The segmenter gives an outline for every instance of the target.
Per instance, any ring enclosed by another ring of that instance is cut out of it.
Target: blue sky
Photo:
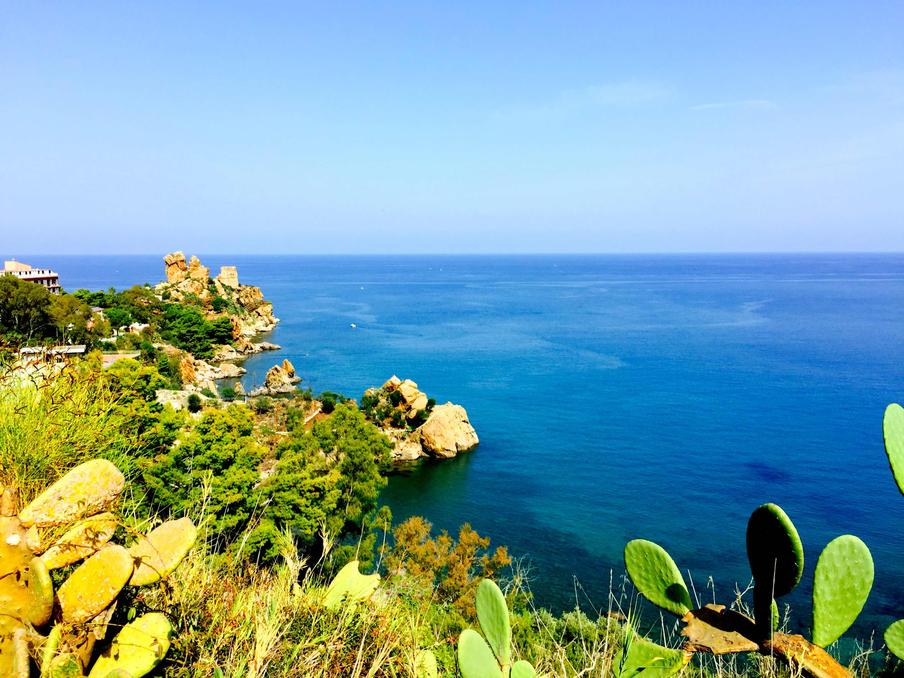
[[[904,250],[904,2],[618,3],[457,2],[453,3],[0,3],[0,253],[159,253],[171,250],[236,253],[609,252]]]

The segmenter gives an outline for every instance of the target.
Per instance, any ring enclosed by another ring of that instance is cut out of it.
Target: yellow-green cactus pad
[[[510,675],[510,678],[536,678],[537,676],[535,669],[530,663],[524,660],[518,660],[512,667]]]
[[[873,583],[874,567],[869,549],[860,539],[852,535],[842,535],[831,541],[819,556],[814,575],[813,598],[813,642],[823,648],[834,642],[853,624],[866,602]]]
[[[130,548],[129,552],[136,561],[136,568],[129,583],[135,587],[152,583],[168,575],[176,568],[196,541],[197,529],[188,517],[164,523],[143,537]]]
[[[162,661],[169,649],[172,627],[166,616],[160,613],[149,613],[124,626],[114,639],[109,648],[96,659],[89,674],[89,678],[105,678],[115,671],[123,671],[134,678],[139,678],[150,672]]]
[[[437,659],[431,650],[421,650],[417,655],[414,663],[415,675],[421,678],[438,678]]]
[[[904,408],[897,404],[892,403],[887,407],[884,416],[883,427],[886,452],[893,475],[900,491],[904,495]]]
[[[326,592],[323,603],[328,609],[338,610],[343,604],[353,603],[367,599],[373,594],[379,583],[379,575],[375,573],[370,575],[364,575],[359,572],[359,561],[353,560],[343,567],[330,584]]]
[[[629,577],[638,591],[652,603],[680,617],[687,613],[691,606],[691,601],[689,593],[680,571],[668,553],[656,543],[641,539],[634,539],[627,544],[624,551],[624,559]]]
[[[40,558],[49,571],[67,566],[89,557],[98,551],[111,539],[118,525],[118,521],[112,513],[102,513],[84,519],[62,535]]]
[[[459,668],[463,678],[503,678],[503,673],[490,646],[486,643],[481,635],[472,629],[466,629],[460,634],[457,651]]]
[[[629,627],[628,633],[633,635],[626,644],[616,655],[613,661],[613,670],[615,674],[627,678],[640,675],[644,678],[667,678],[683,669],[690,659],[690,655],[682,650],[667,648],[637,636]]]
[[[52,582],[46,569],[39,560],[35,559],[27,542],[26,531],[16,517],[0,517],[0,609],[4,616],[35,625],[42,625],[48,621],[52,610],[53,600]]]
[[[891,624],[886,630],[884,634],[884,640],[889,650],[899,659],[904,660],[904,618]]]
[[[59,589],[58,598],[64,621],[76,623],[84,622],[99,614],[113,601],[132,576],[133,570],[133,559],[126,549],[118,545],[110,544],[88,559],[74,571]]]
[[[124,486],[124,477],[115,465],[106,460],[96,459],[77,466],[48,488],[19,513],[19,517],[25,525],[49,526],[66,524],[94,514],[108,506],[117,499]]]

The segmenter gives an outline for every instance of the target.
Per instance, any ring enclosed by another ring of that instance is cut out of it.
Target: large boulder
[[[289,393],[295,390],[295,385],[301,381],[301,378],[296,375],[295,368],[287,358],[282,363],[271,368],[267,373],[263,389],[257,389],[263,391],[263,394],[270,394]],[[258,394],[256,390],[253,394]]]
[[[180,282],[186,278],[188,267],[186,263],[186,259],[184,253],[180,251],[175,251],[164,256],[165,272],[167,283],[174,284]]]
[[[425,423],[418,430],[422,448],[429,455],[442,458],[454,457],[457,453],[466,451],[475,447],[479,442],[476,432],[470,422],[466,411],[462,406],[451,403],[447,403],[435,407]]]
[[[392,461],[397,463],[402,462],[411,462],[423,457],[427,456],[419,440],[417,435],[411,435],[406,432],[396,429],[390,429],[385,432],[393,443],[393,448],[391,452]]]

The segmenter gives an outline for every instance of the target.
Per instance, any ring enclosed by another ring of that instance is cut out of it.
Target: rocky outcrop
[[[457,453],[466,451],[475,447],[479,442],[476,432],[470,422],[466,411],[462,406],[450,403],[434,407],[426,422],[417,430],[421,446],[427,454],[442,458],[454,457]]]
[[[291,393],[296,390],[296,386],[302,379],[296,375],[295,368],[288,359],[284,359],[282,363],[271,368],[267,372],[264,385],[247,394],[250,396],[276,395],[281,394]]]
[[[237,268],[234,266],[221,266],[220,272],[215,279],[215,283],[231,289],[237,289],[241,286],[239,284]]]
[[[214,355],[214,361],[224,361],[241,360],[248,356],[266,351],[276,350],[280,350],[282,346],[269,342],[251,342],[247,337],[241,337],[235,341],[235,346],[222,346],[217,349]]]
[[[187,267],[184,253],[180,251],[176,251],[165,256],[164,258],[166,281],[169,284],[177,284],[186,278],[188,267]]]
[[[198,389],[208,388],[215,391],[214,381],[218,380],[238,378],[246,373],[245,368],[229,363],[222,363],[218,365],[213,365],[204,360],[196,358],[189,354],[169,346],[166,353],[179,358],[179,368],[181,381],[185,387]]]
[[[479,440],[464,408],[452,403],[439,406],[422,391],[414,381],[394,375],[379,388],[370,388],[362,399],[362,408],[366,415],[379,426],[394,443],[392,457],[395,462],[408,462],[424,457],[448,458],[477,446]]]

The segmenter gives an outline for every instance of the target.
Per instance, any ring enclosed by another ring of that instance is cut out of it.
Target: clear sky
[[[160,253],[174,249],[214,253],[606,252],[904,250],[904,2],[530,2],[181,2],[0,2],[0,253]]]

